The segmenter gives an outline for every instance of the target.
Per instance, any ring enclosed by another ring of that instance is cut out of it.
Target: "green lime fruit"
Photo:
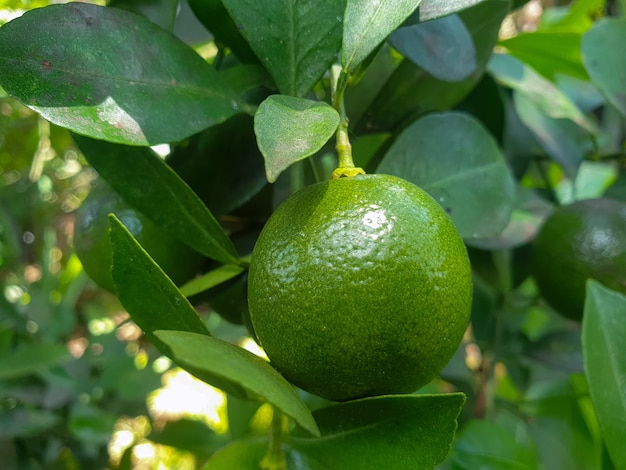
[[[330,400],[341,401],[376,395],[413,392],[436,376],[456,351],[468,324],[472,297],[472,275],[466,249],[449,216],[425,191],[400,178],[387,175],[364,175],[336,179],[308,186],[288,198],[272,215],[257,240],[251,259],[248,294],[250,315],[254,329],[273,366],[294,384],[305,390]]]
[[[585,299],[586,280],[592,278],[615,290],[626,293],[626,204],[605,198],[583,200],[559,207],[551,214],[543,225],[532,245],[533,251],[532,273],[542,296],[550,306],[567,318],[580,321],[583,315]]]
[[[86,273],[101,287],[111,292],[116,292],[111,274],[112,252],[109,237],[109,213],[114,213],[177,286],[191,279],[200,269],[204,261],[202,256],[159,227],[141,213],[127,204],[105,181],[99,181],[85,199],[77,211],[75,220],[73,241],[76,254],[80,260]]]

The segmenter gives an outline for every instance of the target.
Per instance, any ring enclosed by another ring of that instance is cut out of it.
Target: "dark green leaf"
[[[178,141],[240,112],[242,105],[235,94],[210,65],[184,43],[139,15],[121,10],[74,2],[29,11],[0,29],[0,83],[8,93],[16,97],[50,121],[84,135],[120,143],[139,145]]]
[[[47,368],[61,364],[71,359],[67,349],[63,344],[40,344],[38,345],[25,345],[18,349],[12,352],[4,354],[0,357],[0,380],[11,379],[34,374]]]
[[[224,263],[237,263],[239,258],[234,246],[217,221],[198,197],[168,165],[148,148],[126,146],[75,135],[74,139],[89,162],[116,192],[120,194],[128,204],[132,205],[160,226],[199,252],[211,258]]]
[[[343,38],[341,61],[344,71],[353,72],[359,65],[372,52],[397,28],[413,13],[422,0],[348,0],[346,7],[344,19]]]
[[[566,74],[582,80],[588,80],[588,75],[582,63],[581,52],[581,35],[576,33],[556,32],[547,33],[538,31],[519,35],[500,42],[500,45],[507,49],[509,53],[519,59],[550,80],[554,80],[557,74]]]
[[[294,163],[314,154],[329,140],[336,130],[340,120],[338,112],[326,103],[287,96],[277,95],[272,95],[261,104],[255,116],[255,131],[259,147],[265,159],[266,173],[269,182],[274,182],[282,172]]]
[[[223,0],[224,5],[234,19],[238,28],[275,81],[281,93],[294,96],[305,96],[329,67],[336,57],[341,45],[341,29],[345,0],[288,0],[277,2],[258,2],[254,0]]]
[[[485,1],[486,0],[423,0],[419,8],[419,21],[427,21],[432,20],[452,14],[474,6]]]
[[[427,191],[450,215],[461,235],[469,241],[474,238],[486,238],[498,235],[509,221],[514,202],[514,182],[503,156],[494,139],[475,119],[463,113],[451,112],[430,114],[416,121],[405,129],[388,150],[376,171],[395,175],[407,179]]]
[[[472,89],[481,78],[486,64],[491,56],[497,40],[502,21],[508,12],[510,4],[510,0],[487,0],[461,12],[459,16],[472,37],[476,56],[476,68],[471,76],[460,82],[451,83],[437,79],[408,60],[404,60],[393,72],[390,77],[373,89],[375,97],[360,95],[357,99],[371,102],[367,110],[354,126],[356,133],[368,133],[384,131],[392,131],[412,117],[429,111],[450,109],[462,100]]]
[[[478,469],[501,470],[532,470],[537,469],[537,463],[532,449],[525,448],[516,441],[514,436],[510,434],[492,422],[474,420],[466,424],[453,446],[453,453],[454,469],[473,470]]]
[[[402,54],[435,78],[450,82],[458,82],[466,78],[476,70],[476,61],[474,45],[467,29],[458,16],[452,15],[434,21],[416,24],[398,29],[392,33],[389,39],[391,45]]]
[[[617,108],[626,117],[626,92],[623,87],[626,80],[626,57],[623,53],[621,45],[626,43],[626,18],[606,18],[601,20],[589,31],[582,38],[582,54],[583,62],[593,82],[607,98],[611,104]]]
[[[60,417],[48,411],[27,410],[22,408],[14,408],[10,410],[4,410],[0,415],[0,439],[5,439],[17,437],[29,437],[40,436],[51,428],[58,425],[62,421]]]
[[[212,429],[207,426],[204,422],[194,419],[188,418],[182,418],[175,421],[166,421],[165,425],[158,430],[153,428],[151,432],[146,438],[155,443],[176,448],[185,450],[203,458],[208,458],[215,451],[221,440]]]
[[[113,259],[112,275],[120,301],[136,324],[144,331],[146,335],[162,352],[167,353],[168,349],[153,333],[157,330],[171,330],[186,331],[206,335],[210,333],[196,311],[167,276],[133,237],[127,229],[114,215],[110,215],[110,235]]]
[[[208,129],[175,147],[166,161],[196,193],[215,217],[219,217],[242,205],[257,193],[267,182],[264,169],[263,157],[258,148],[255,134],[253,117],[242,114],[234,117],[221,124]]]
[[[444,460],[448,453],[457,427],[456,419],[465,401],[465,395],[459,393],[438,395],[406,395],[374,397],[335,405],[315,411],[314,415],[323,437],[315,439],[294,437],[288,440],[289,445],[302,454],[306,461],[321,464],[323,468],[357,468],[365,470],[389,469],[398,470],[431,469]]]
[[[607,448],[616,468],[626,468],[626,450],[623,439],[626,434],[626,356],[623,343],[626,333],[625,315],[626,311],[626,297],[607,288],[592,279],[587,284],[587,293],[582,328],[582,340],[585,370],[592,398]]]
[[[239,29],[226,10],[221,0],[189,0],[189,5],[196,16],[207,28],[213,35],[217,43],[227,45],[239,59],[246,63],[257,62],[258,60],[241,34]]]
[[[193,370],[203,372],[238,384],[248,390],[251,394],[260,396],[289,416],[305,430],[314,435],[319,435],[319,430],[309,410],[299,397],[294,387],[290,384],[266,361],[242,348],[218,339],[209,336],[179,331],[159,331],[155,335],[170,347],[177,362],[186,366]]]

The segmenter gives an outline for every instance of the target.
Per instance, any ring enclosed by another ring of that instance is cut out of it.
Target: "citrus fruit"
[[[448,215],[426,192],[404,180],[390,175],[363,175],[336,179],[308,186],[289,197],[271,216],[261,233],[253,251],[249,273],[248,290],[250,317],[259,340],[274,367],[296,386],[327,399],[339,401],[384,394],[413,392],[436,376],[446,364],[459,345],[469,320],[472,292],[472,276],[465,246]]]
[[[549,305],[564,316],[574,320],[580,320],[583,314],[585,297],[585,284],[587,279],[592,278],[617,291],[626,292],[626,205],[614,200],[602,198],[577,201],[571,204],[558,207],[548,218],[542,227],[533,243],[533,255],[532,272],[540,292]]]
[[[108,213],[114,213],[152,257],[176,284],[180,284],[188,280],[197,273],[203,262],[202,256],[159,227],[141,213],[130,206],[104,181],[99,181],[90,192],[77,211],[75,220],[73,241],[76,254],[80,260],[86,273],[101,287],[114,293],[115,288],[111,275],[112,252],[108,234],[109,228]]]

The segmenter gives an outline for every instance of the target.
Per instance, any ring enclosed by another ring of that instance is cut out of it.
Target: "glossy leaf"
[[[407,59],[384,77],[385,80],[372,90],[373,96],[357,96],[358,101],[368,100],[369,104],[367,110],[355,124],[354,128],[356,133],[368,133],[394,130],[412,117],[431,111],[438,111],[451,109],[467,95],[481,78],[486,64],[491,56],[496,43],[502,21],[509,11],[510,0],[487,0],[458,14],[472,38],[476,55],[476,68],[470,76],[461,82],[449,82],[437,79]]]
[[[566,74],[582,80],[588,80],[588,75],[582,63],[581,50],[581,35],[577,33],[562,32],[548,33],[537,31],[537,32],[521,34],[500,42],[500,45],[507,49],[509,53],[519,59],[550,80],[554,80],[557,74]]]
[[[234,19],[240,32],[244,36],[259,59],[273,78],[280,92],[284,94],[301,97],[307,94],[335,59],[341,45],[341,30],[345,0],[287,0],[272,2],[258,2],[254,0],[223,0],[224,5]]]
[[[133,320],[144,332],[150,341],[167,355],[169,349],[154,335],[154,331],[170,329],[191,332],[204,335],[211,335],[196,311],[162,270],[152,259],[115,215],[111,214],[109,218],[113,262],[112,275],[120,301]]]
[[[132,145],[144,145],[178,141],[240,112],[243,105],[217,72],[192,49],[173,36],[139,15],[127,11],[74,2],[29,11],[0,29],[0,85],[8,92],[52,122],[81,134],[104,140]]]
[[[413,13],[420,4],[421,0],[347,0],[344,21],[341,62],[345,71],[352,72],[397,28]]]
[[[607,98],[611,104],[617,108],[626,117],[626,93],[623,88],[626,80],[626,58],[620,46],[626,43],[626,18],[604,18],[582,37],[582,54],[583,62],[593,82]]]
[[[304,430],[313,435],[319,435],[319,430],[309,410],[299,397],[294,387],[288,382],[266,361],[242,348],[224,341],[205,335],[179,331],[159,331],[155,335],[170,347],[176,361],[196,371],[201,371],[241,385],[252,395],[258,395],[295,420]]]
[[[89,162],[116,192],[120,194],[126,202],[135,207],[161,227],[177,237],[195,250],[211,258],[224,263],[237,263],[239,258],[234,246],[217,221],[198,197],[164,161],[148,148],[127,146],[91,139],[76,134],[73,138]]]
[[[537,470],[537,462],[532,450],[525,447],[516,442],[515,437],[492,422],[474,420],[466,424],[453,446],[453,454],[454,470],[465,470],[483,469],[496,470]]]
[[[582,340],[585,371],[589,384],[591,395],[608,451],[616,468],[626,468],[626,450],[623,439],[626,434],[626,355],[624,351],[623,342],[626,335],[626,323],[623,318],[626,311],[626,296],[609,289],[594,280],[587,282],[587,291],[582,329]]]
[[[395,175],[407,179],[428,192],[450,215],[461,235],[469,242],[474,238],[486,238],[498,235],[508,223],[514,203],[514,182],[503,156],[494,139],[474,118],[462,113],[450,112],[429,114],[410,125],[402,132],[388,150],[376,171]]]
[[[419,20],[423,22],[432,20],[450,15],[472,7],[485,1],[486,0],[423,0],[420,5],[419,10]]]
[[[274,182],[282,172],[294,163],[312,155],[320,149],[330,138],[336,130],[339,123],[339,113],[327,103],[280,95],[272,95],[261,104],[255,116],[255,131],[259,148],[265,159],[266,174],[269,182]]]
[[[391,34],[389,41],[392,46],[402,54],[435,78],[450,82],[458,82],[468,77],[476,69],[476,62],[475,51],[472,39],[464,24],[457,15],[451,15],[435,21],[420,23],[400,28]]]
[[[67,349],[63,344],[41,344],[24,346],[19,349],[0,356],[0,380],[13,379],[26,376],[31,375],[50,367],[59,365],[71,359]]]

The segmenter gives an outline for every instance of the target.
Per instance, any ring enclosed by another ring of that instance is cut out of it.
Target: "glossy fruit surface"
[[[599,198],[578,201],[557,208],[545,222],[533,243],[533,259],[532,272],[542,296],[556,311],[571,319],[578,320],[582,319],[585,297],[585,283],[588,278],[596,279],[612,289],[626,293],[626,205],[613,199]]]
[[[87,274],[101,287],[114,293],[115,288],[111,275],[111,265],[112,255],[108,232],[109,228],[108,213],[114,213],[152,257],[177,285],[184,283],[198,272],[203,262],[202,256],[157,226],[152,221],[130,206],[109,186],[103,181],[99,181],[82,203],[76,214],[74,230],[74,248]]]
[[[338,401],[383,394],[413,392],[438,374],[456,350],[468,324],[472,292],[472,276],[465,246],[448,215],[428,194],[407,181],[389,175],[365,175],[338,179],[309,186],[291,196],[274,213],[264,228],[254,249],[249,274],[249,304],[251,320],[258,337],[272,363],[288,380],[311,393]]]

